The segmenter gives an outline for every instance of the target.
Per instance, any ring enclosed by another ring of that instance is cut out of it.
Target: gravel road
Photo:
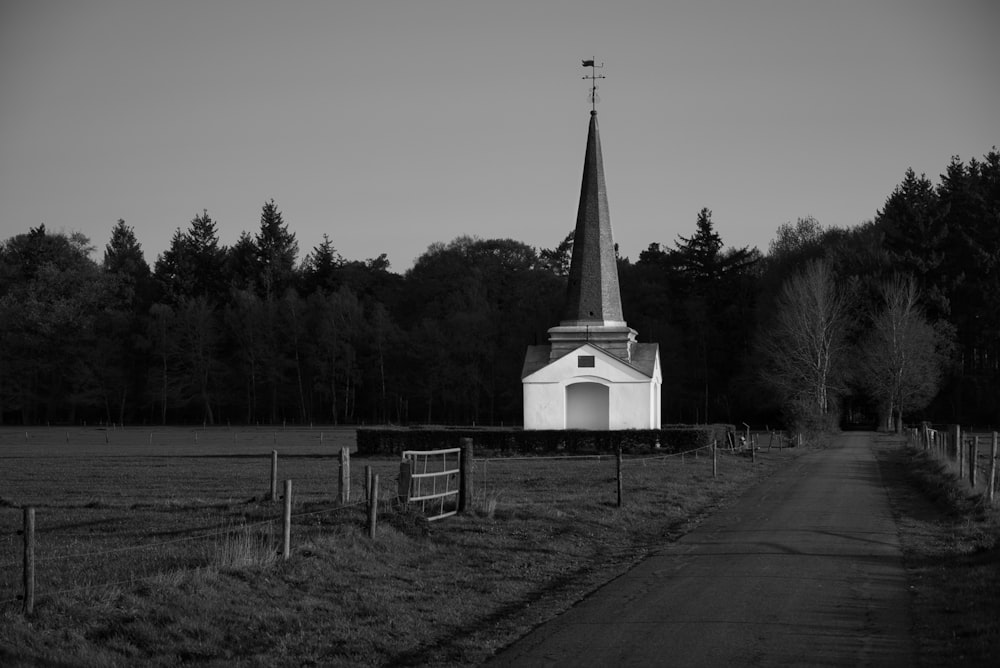
[[[805,454],[702,523],[698,528],[633,568],[554,620],[538,628],[500,653],[488,666],[821,666],[913,665],[915,648],[910,636],[909,597],[897,530],[871,446],[874,433],[843,433],[828,448]]]

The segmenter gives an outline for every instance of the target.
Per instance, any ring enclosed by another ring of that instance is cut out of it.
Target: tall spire
[[[615,251],[608,206],[602,155],[596,109],[591,114],[569,278],[567,297],[561,326],[590,325],[621,326],[625,324],[622,310]]]

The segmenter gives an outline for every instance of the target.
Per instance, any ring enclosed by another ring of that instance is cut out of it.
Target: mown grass
[[[294,522],[292,559],[271,561],[279,531],[267,522],[280,514],[279,505],[262,501],[269,479],[269,444],[248,445],[252,458],[237,445],[215,443],[203,432],[198,442],[213,451],[213,457],[199,457],[193,448],[176,446],[172,456],[158,457],[135,444],[127,455],[101,457],[99,446],[78,457],[58,442],[34,455],[22,451],[4,460],[1,562],[18,562],[20,504],[38,504],[38,595],[34,617],[26,619],[11,595],[19,590],[19,567],[0,590],[0,664],[66,663],[72,665],[473,665],[562,611],[663,544],[686,532],[706,514],[796,455],[796,450],[761,452],[755,465],[746,456],[720,455],[719,478],[713,478],[710,457],[626,459],[623,471],[625,506],[618,509],[614,457],[573,460],[490,460],[477,453],[473,512],[429,524],[414,510],[383,505],[376,540],[367,537],[362,506],[335,508],[337,456],[350,434],[318,451],[313,433],[279,444],[279,477],[293,478]],[[381,474],[383,499],[392,496],[398,460],[353,458],[352,483],[356,498],[366,464]]]
[[[885,439],[876,450],[888,485],[899,528],[913,596],[913,633],[917,642],[920,666],[994,666],[1000,655],[1000,508],[988,506],[980,490],[973,492],[965,481],[959,480],[950,466],[922,450],[910,447],[896,439]]]

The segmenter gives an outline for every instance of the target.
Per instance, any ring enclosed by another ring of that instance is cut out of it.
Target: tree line
[[[385,255],[363,261],[343,259],[328,236],[302,257],[296,239],[273,199],[262,206],[258,229],[225,247],[207,210],[176,231],[167,249],[149,266],[133,228],[118,220],[101,254],[81,233],[53,234],[41,225],[0,244],[0,417],[5,424],[73,423],[214,424],[399,423],[520,424],[520,372],[526,345],[547,341],[547,329],[559,323],[572,247],[572,232],[552,248],[538,249],[515,240],[464,237],[430,246],[403,275],[392,271]],[[660,343],[664,380],[662,395],[664,422],[743,422],[824,426],[839,420],[869,424],[921,419],[990,424],[1000,413],[1000,155],[994,147],[982,160],[953,158],[937,184],[909,169],[872,220],[852,228],[825,228],[809,216],[780,225],[768,249],[725,247],[707,207],[697,214],[692,232],[669,243],[652,242],[635,260],[618,258],[625,318],[642,340]]]

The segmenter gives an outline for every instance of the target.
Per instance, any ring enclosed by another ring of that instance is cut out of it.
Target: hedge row
[[[509,455],[524,454],[576,454],[615,453],[619,447],[628,454],[659,452],[667,454],[692,450],[710,445],[714,439],[723,445],[726,431],[734,431],[733,425],[673,425],[654,430],[589,431],[585,430],[540,430],[453,428],[362,428],[357,431],[357,451],[359,455],[399,455],[405,450],[429,450],[459,447],[463,438],[472,438],[475,454],[488,453]]]

